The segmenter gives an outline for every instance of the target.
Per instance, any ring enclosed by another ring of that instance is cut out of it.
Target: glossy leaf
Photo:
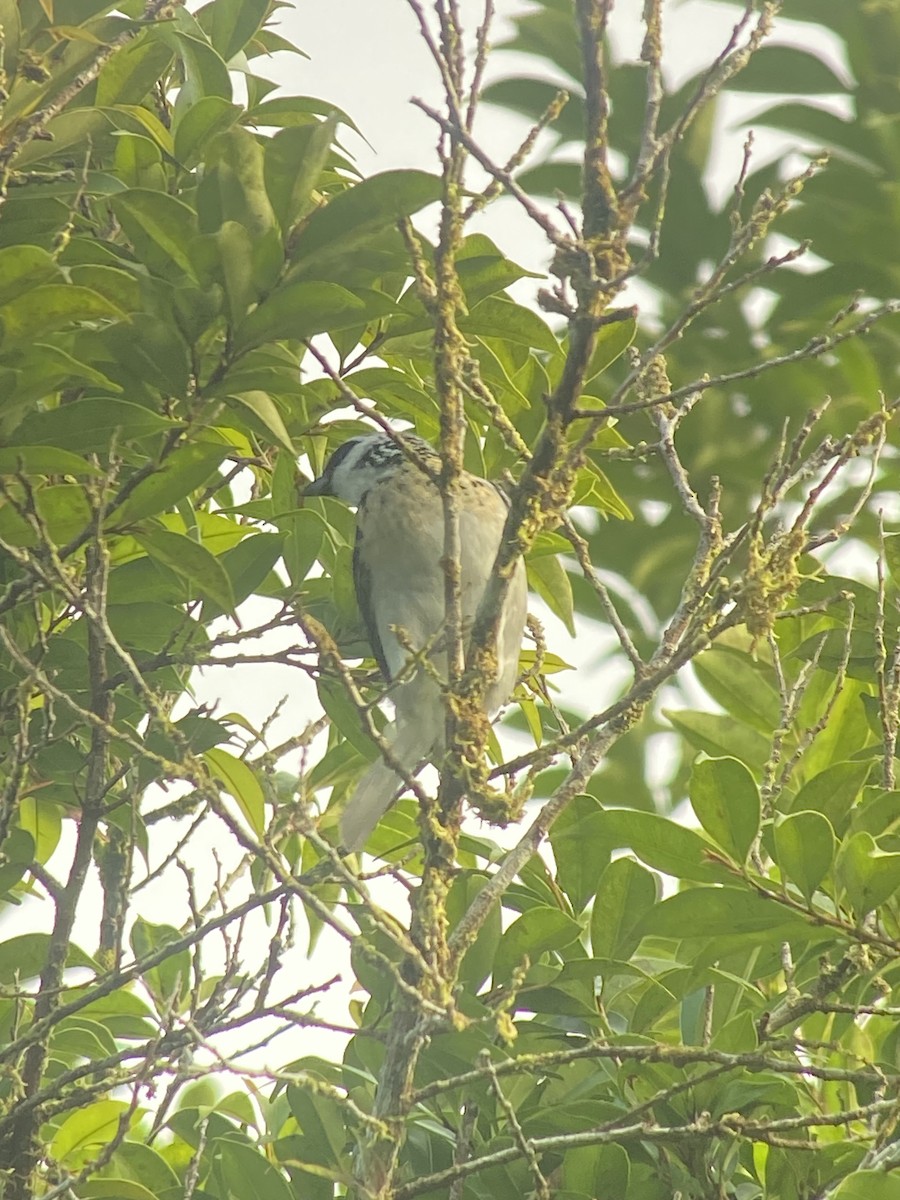
[[[529,587],[536,591],[552,611],[564,624],[572,638],[576,633],[574,618],[574,606],[571,582],[566,571],[557,558],[545,556],[530,557],[526,558],[526,569]]]
[[[246,820],[255,834],[261,835],[264,829],[265,817],[264,794],[258,777],[250,766],[220,747],[216,747],[205,752],[204,758],[214,778],[219,781],[237,802]]]
[[[224,567],[206,547],[190,538],[179,533],[147,524],[133,531],[133,536],[154,560],[169,568],[188,581],[195,593],[202,597],[207,597],[229,613],[234,612],[234,599],[230,581]]]
[[[19,296],[0,307],[0,349],[7,349],[14,344],[40,337],[52,331],[70,326],[78,322],[98,319],[125,320],[126,316],[117,306],[92,289],[76,285],[46,284],[30,288]]]
[[[178,501],[205,484],[214,476],[227,451],[225,446],[196,443],[180,446],[131,490],[121,505],[113,510],[109,519],[117,526],[127,526],[171,508]]]
[[[0,305],[3,305],[21,295],[23,291],[54,281],[62,281],[64,277],[59,265],[49,253],[38,246],[28,245],[13,245],[0,249]]]
[[[729,873],[714,861],[714,846],[698,833],[658,814],[619,808],[609,808],[594,816],[585,830],[585,835],[602,842],[610,849],[628,847],[649,866],[678,878],[700,881],[727,878]]]
[[[759,791],[750,771],[735,758],[708,758],[695,763],[691,774],[690,791],[691,806],[705,832],[734,859],[739,863],[744,862],[759,830],[761,812]]]
[[[213,46],[226,63],[245,47],[263,23],[269,11],[268,0],[218,0],[205,6],[196,13],[198,22],[207,34]]]
[[[92,1157],[107,1143],[112,1141],[118,1131],[120,1120],[128,1110],[128,1105],[125,1101],[113,1100],[98,1100],[67,1116],[57,1131],[51,1143],[51,1152],[56,1160],[75,1170]]]
[[[809,904],[816,890],[831,868],[836,846],[834,832],[828,820],[820,812],[799,810],[776,822],[774,828],[774,839],[776,859],[785,881],[795,884]]]
[[[312,215],[297,241],[294,259],[296,267],[307,273],[314,267],[319,270],[331,259],[346,257],[374,236],[394,225],[403,217],[412,215],[439,198],[441,185],[438,178],[423,171],[397,170],[375,175],[337,195]]]
[[[317,184],[330,152],[338,121],[337,114],[332,114],[323,120],[303,127],[283,129],[267,141],[265,149],[265,179],[267,191],[285,237],[314,204],[313,191]]]
[[[809,930],[802,918],[772,899],[765,899],[751,892],[729,887],[696,887],[667,898],[646,914],[637,931],[643,936],[683,938],[705,938],[753,935],[775,943],[789,936],[801,937]]]
[[[176,158],[186,166],[191,166],[202,154],[212,138],[232,125],[241,113],[239,107],[218,96],[203,96],[193,105],[180,113],[175,129],[173,152]]]
[[[767,740],[753,729],[731,719],[711,713],[681,710],[677,712],[668,710],[665,714],[674,727],[680,732],[695,749],[702,751],[712,757],[719,757],[730,754],[752,769],[761,767],[768,757],[769,747]]]
[[[250,411],[269,433],[274,441],[279,444],[292,456],[295,452],[294,447],[281,414],[271,397],[264,392],[255,390],[233,395],[227,398]]]
[[[900,853],[886,853],[880,850],[874,838],[866,832],[860,832],[851,835],[843,841],[835,865],[835,879],[844,890],[847,899],[859,919],[896,896],[900,893]]]
[[[737,91],[770,92],[780,93],[787,90],[805,94],[818,94],[839,93],[844,91],[845,83],[829,62],[814,51],[794,46],[764,45],[753,57],[747,67],[738,74],[731,85]]]
[[[591,921],[591,944],[594,957],[626,961],[631,958],[639,943],[635,931],[646,912],[658,901],[657,878],[630,858],[619,858],[610,863],[602,874],[595,898]]]
[[[559,952],[571,944],[579,937],[581,930],[577,922],[560,910],[547,907],[536,907],[518,917],[502,935],[493,964],[493,976],[495,984],[509,981],[514,970],[518,968],[527,960],[533,965],[546,953]]]
[[[190,969],[191,961],[189,950],[183,948],[171,951],[158,963],[142,972],[142,977],[159,1011],[168,1011],[173,1005],[178,1006],[190,989],[191,981]],[[182,935],[170,925],[152,923],[138,916],[130,934],[131,947],[137,962],[151,958],[180,940]]]
[[[332,283],[297,283],[278,289],[252,312],[237,330],[236,337],[239,348],[244,351],[270,340],[306,338],[318,333],[352,327],[364,320],[366,309],[364,302],[347,290]]]
[[[145,262],[164,276],[179,279],[186,275],[193,279],[194,275],[188,248],[191,237],[197,234],[197,220],[194,212],[188,205],[176,198],[161,192],[142,189],[134,189],[111,200],[115,213],[132,243]]]
[[[11,984],[18,980],[22,982],[39,976],[45,965],[50,945],[50,936],[44,932],[34,931],[10,938],[0,944],[0,981]],[[66,955],[66,966],[95,967],[94,961],[74,943],[70,943]]]
[[[99,469],[79,456],[67,450],[53,446],[20,446],[0,449],[0,475],[17,475],[22,473],[31,474],[88,476],[100,474]]]

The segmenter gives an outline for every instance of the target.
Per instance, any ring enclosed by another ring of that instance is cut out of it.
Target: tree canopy
[[[665,30],[680,8],[648,0],[640,61],[617,61],[610,48],[611,0],[535,0],[493,51],[488,2],[479,28],[462,29],[456,4],[408,2],[445,90],[433,167],[361,175],[349,151],[356,120],[324,99],[284,94],[266,76],[269,55],[300,52],[277,31],[277,0],[212,0],[193,11],[170,0],[0,0],[0,901],[0,1174],[8,1197],[234,1200],[579,1197],[893,1200],[900,1195],[896,1130],[900,1044],[900,852],[897,460],[900,8],[816,0],[764,3],[733,4],[735,29],[717,57],[675,91],[666,87]],[[360,857],[339,854],[336,815],[379,746],[381,692],[352,591],[353,513],[301,493],[336,444],[379,421],[412,428],[439,447],[449,527],[460,469],[505,481],[511,506],[494,578],[447,690],[449,750],[434,777],[389,810]],[[524,554],[534,607],[578,636],[548,636],[537,618],[522,649],[520,683],[496,736],[479,717],[505,578]],[[195,684],[250,665],[276,667],[311,697],[308,723],[277,737],[277,694],[263,723],[199,700]],[[541,278],[469,222],[493,203],[520,206],[547,242]],[[496,162],[479,137],[494,105],[526,118],[527,135]],[[710,184],[723,138],[740,164],[723,202]],[[848,68],[800,43],[814,23],[836,36]],[[298,1052],[297,1030],[339,1034],[341,1054]],[[791,149],[758,159],[749,126],[793,138]],[[736,91],[752,102],[737,127],[722,123],[723,100]],[[337,970],[320,950],[326,937],[343,950]],[[166,887],[167,912],[146,899]]]

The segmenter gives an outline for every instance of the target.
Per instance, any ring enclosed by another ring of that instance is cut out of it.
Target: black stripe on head
[[[339,465],[350,453],[358,444],[366,440],[366,435],[360,435],[347,440],[341,444],[332,454],[327,463],[323,472],[323,477],[331,478]]]
[[[415,434],[403,432],[395,439],[386,434],[375,434],[370,437],[369,444],[358,465],[377,469],[408,461],[408,457],[399,443],[407,447],[416,455],[430,458],[435,456],[435,450],[427,441]]]
[[[333,478],[335,470],[340,464],[359,443],[365,440],[365,435],[360,435],[352,438],[341,444],[332,454],[326,463],[321,475],[306,487],[306,494],[317,496],[333,496]]]

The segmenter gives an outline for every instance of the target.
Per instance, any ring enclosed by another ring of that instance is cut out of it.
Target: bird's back
[[[411,462],[369,489],[358,511],[357,569],[360,604],[374,648],[381,650],[383,670],[393,679],[410,657],[391,627],[400,625],[413,649],[420,650],[434,644],[445,619],[444,558],[444,508],[439,489]],[[460,480],[461,609],[465,630],[470,629],[496,557],[507,506],[496,489],[486,480],[466,474]],[[520,561],[514,575],[498,640],[503,673],[489,692],[490,708],[495,708],[507,698],[514,684],[526,607],[525,572]],[[435,654],[435,664],[442,675],[446,672],[446,656]]]

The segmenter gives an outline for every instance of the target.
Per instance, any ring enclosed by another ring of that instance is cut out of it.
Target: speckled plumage
[[[358,507],[353,575],[357,596],[375,658],[387,682],[395,679],[410,656],[391,626],[400,627],[412,650],[428,649],[437,672],[446,678],[447,662],[439,637],[444,621],[444,514],[441,493],[424,468],[438,472],[441,462],[432,447],[421,439],[404,435],[415,462],[385,433],[351,439],[334,452],[320,478],[307,488],[307,495],[332,495]],[[465,473],[460,480],[461,611],[465,627],[471,625],[492,569],[506,517],[506,503],[497,489],[484,479]],[[421,668],[392,691],[397,717],[388,734],[392,754],[408,773],[422,760],[434,757],[442,745],[445,717],[438,684]],[[341,817],[342,840],[348,849],[361,849],[373,828],[396,794],[402,780],[381,760],[368,769]],[[487,708],[492,713],[509,697],[515,682],[527,600],[524,564],[517,563],[504,606],[498,636],[498,675],[487,691]]]

